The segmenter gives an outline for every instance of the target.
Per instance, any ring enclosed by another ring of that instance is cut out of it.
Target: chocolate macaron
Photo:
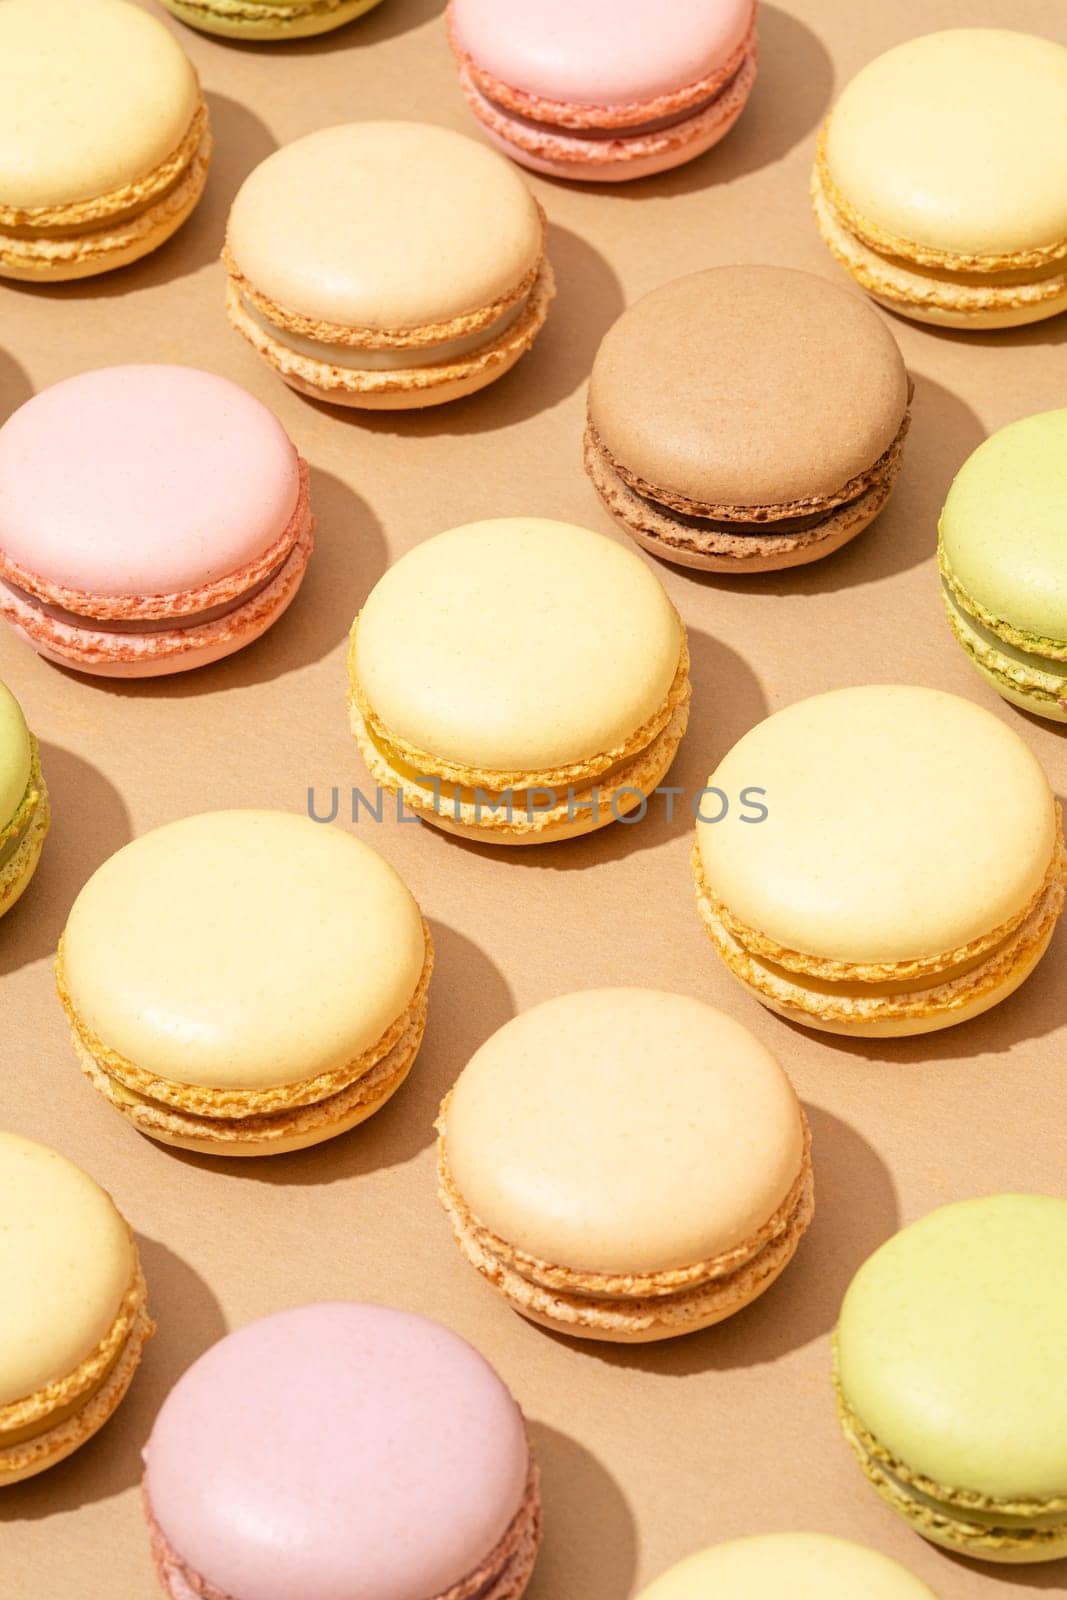
[[[838,549],[869,525],[890,497],[908,428],[911,385],[899,350],[886,324],[865,301],[812,274],[768,266],[723,266],[674,280],[636,302],[610,329],[599,350],[591,377],[584,451],[586,468],[607,510],[638,543],[664,559],[691,567],[733,574],[757,573],[810,563]]]

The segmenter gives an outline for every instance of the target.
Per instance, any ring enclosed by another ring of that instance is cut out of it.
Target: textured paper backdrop
[[[138,360],[191,362],[229,375],[275,408],[311,465],[319,546],[299,601],[267,638],[219,667],[142,686],[79,679],[41,661],[3,630],[0,666],[39,735],[56,818],[34,889],[0,927],[0,1123],[56,1145],[106,1184],[139,1233],[159,1333],[117,1419],[66,1465],[0,1495],[0,1593],[8,1600],[149,1600],[155,1591],[138,1504],[139,1452],[164,1394],[186,1366],[226,1330],[285,1305],[338,1295],[381,1299],[440,1318],[479,1345],[521,1398],[544,1470],[548,1534],[529,1600],[623,1600],[671,1562],[705,1543],[760,1530],[810,1528],[855,1537],[905,1561],[946,1600],[987,1600],[1032,1588],[1067,1594],[1067,1565],[998,1571],[953,1560],[916,1539],[874,1498],[837,1433],[828,1378],[829,1332],[850,1274],[897,1225],[955,1198],[1014,1187],[1064,1191],[1067,928],[1020,994],[970,1026],[913,1042],[832,1045],[772,1017],[735,987],[716,963],[692,904],[687,818],[612,828],[584,841],[515,855],[466,846],[423,826],[362,826],[405,876],[433,924],[439,953],[425,1046],[409,1085],[366,1128],[313,1152],[238,1166],[174,1154],[141,1139],[94,1095],[75,1066],[52,987],[51,956],[72,898],[94,867],[138,832],[216,806],[304,807],[307,788],[366,782],[345,722],[343,661],[346,626],[386,564],[415,542],[464,520],[524,512],[612,529],[579,465],[584,382],[600,336],[628,302],[671,276],[717,263],[761,260],[836,275],[808,215],[807,182],[817,124],[835,91],[872,55],[920,31],[969,23],[1010,25],[1067,39],[1059,0],[796,0],[763,6],[761,77],[742,121],[717,152],[664,178],[604,191],[531,180],[548,213],[560,294],[541,340],[513,373],[472,400],[416,415],[345,416],[290,394],[225,323],[218,255],[227,208],[242,177],[279,144],[333,121],[407,115],[470,131],[434,0],[388,0],[341,33],[291,48],[225,46],[172,24],[197,62],[210,100],[218,147],[206,200],[176,239],[147,261],[111,276],[53,290],[0,286],[0,418],[41,387],[94,365]],[[564,1342],[521,1322],[462,1263],[435,1203],[431,1124],[438,1101],[478,1042],[518,1009],[568,988],[634,982],[683,990],[730,1009],[779,1054],[811,1111],[819,1214],[792,1268],[753,1309],[703,1336],[633,1351]],[[895,499],[877,524],[838,556],[793,575],[733,582],[658,568],[692,633],[695,688],[692,721],[671,781],[697,787],[728,745],[768,710],[837,685],[893,680],[934,684],[980,701],[1010,721],[1067,790],[1066,736],[1007,708],[972,675],[942,620],[933,558],[937,510],[956,467],[992,428],[1067,401],[1067,318],[1014,333],[967,337],[892,322],[916,381],[915,421]]]

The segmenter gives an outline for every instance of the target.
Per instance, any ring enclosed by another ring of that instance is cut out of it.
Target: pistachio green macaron
[[[0,917],[10,910],[26,889],[36,869],[50,821],[49,799],[41,770],[37,741],[29,730],[19,704],[4,684],[0,681]]]
[[[918,1533],[949,1550],[985,1561],[1025,1563],[1067,1558],[1067,1199],[1041,1195],[1009,1194],[959,1202],[934,1211],[893,1236],[862,1265],[845,1296],[835,1339],[835,1377],[842,1428],[872,1486]]]
[[[964,463],[951,487],[939,523],[939,556],[945,607],[950,627],[976,669],[1006,700],[1037,716],[1067,723],[1067,408],[1026,417],[994,433]]]
[[[309,37],[331,31],[353,20],[377,4],[380,0],[160,0],[166,9],[186,24],[207,33],[240,41],[279,42]]]

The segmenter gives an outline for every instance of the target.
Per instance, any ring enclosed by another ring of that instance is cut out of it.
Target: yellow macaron
[[[670,766],[687,724],[690,690],[685,628],[649,564],[611,539],[567,523],[517,517],[465,525],[426,541],[403,556],[374,587],[353,627],[349,657],[349,705],[353,732],[373,779],[423,819],[456,834],[494,844],[523,845],[575,837],[641,811]]]
[[[0,1134],[0,1486],[21,1481],[62,1461],[97,1432],[112,1415],[128,1389],[154,1325],[148,1313],[146,1287],[132,1233],[107,1193],[79,1168],[52,1149],[9,1132]]]
[[[787,1018],[831,1033],[875,1037],[924,1033],[966,1021],[1004,999],[1026,979],[1046,950],[1062,907],[1067,869],[1059,808],[1040,763],[1014,731],[990,712],[958,697],[928,688],[878,685],[837,690],[791,705],[752,728],[728,753],[709,780],[709,788],[732,794],[748,786],[758,789],[766,816],[754,823],[732,810],[717,823],[714,797],[702,804],[693,859],[699,908],[717,955],[755,997]]]
[[[822,130],[811,186],[819,230],[832,253],[862,287],[887,308],[917,320],[966,329],[1011,327],[1051,317],[1067,309],[1067,48],[1055,41],[1005,29],[963,27],[920,37],[895,47],[868,64],[845,89]]]
[[[211,151],[208,113],[195,70],[172,33],[146,11],[123,0],[5,0],[0,7],[0,276],[45,283],[82,278],[130,264],[165,242],[189,216],[204,190]]]
[[[104,863],[84,887],[72,907],[57,959],[57,983],[80,1065],[95,1088],[139,1130],[157,1140],[207,1154],[252,1157],[301,1149],[345,1132],[376,1112],[407,1078],[422,1040],[433,956],[430,934],[408,889],[388,862],[348,832],[280,811],[228,811],[190,817],[145,834]]]

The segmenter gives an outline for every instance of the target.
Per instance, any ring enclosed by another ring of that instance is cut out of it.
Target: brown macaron
[[[586,468],[606,508],[637,543],[668,561],[716,572],[749,574],[802,565],[834,552],[870,524],[889,499],[909,425],[911,384],[895,340],[879,314],[855,294],[806,272],[767,266],[724,266],[686,276],[653,291],[624,313],[603,338],[590,383],[584,453]]]

